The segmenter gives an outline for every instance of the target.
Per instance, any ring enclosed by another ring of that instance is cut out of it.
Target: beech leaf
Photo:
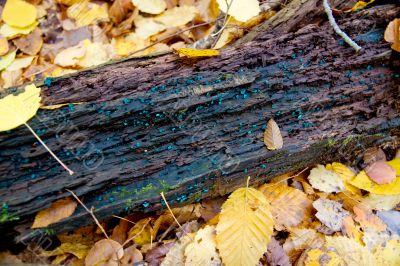
[[[70,197],[58,200],[56,202],[52,203],[50,207],[39,212],[36,216],[33,224],[31,228],[38,228],[45,227],[51,224],[58,222],[67,217],[71,216],[77,207],[77,203]]]
[[[272,119],[271,118],[268,122],[267,127],[264,133],[264,143],[267,147],[270,150],[274,150],[281,149],[283,146],[283,139],[279,128],[276,122]]]

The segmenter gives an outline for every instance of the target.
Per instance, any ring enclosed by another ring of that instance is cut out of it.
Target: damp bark
[[[72,190],[90,207],[94,207],[98,219],[139,211],[156,211],[165,209],[159,193],[164,192],[169,203],[174,206],[228,193],[245,184],[248,176],[252,185],[261,184],[282,173],[303,169],[314,164],[334,161],[355,162],[365,148],[376,145],[393,147],[398,143],[400,132],[399,80],[398,61],[387,43],[383,42],[383,32],[389,21],[399,15],[400,8],[393,5],[378,5],[367,10],[338,17],[338,24],[364,49],[357,54],[336,36],[324,16],[320,1],[293,1],[283,12],[292,7],[291,16],[279,13],[275,19],[259,27],[247,36],[248,41],[223,49],[219,57],[187,62],[172,54],[143,58],[133,58],[83,71],[70,76],[42,81],[42,105],[68,104],[58,109],[40,111],[29,123],[53,151],[76,173],[72,176],[68,175],[24,127],[0,134],[0,173],[1,231],[8,236],[2,241],[16,240],[25,241],[46,233],[66,231],[93,222],[88,214],[79,206],[72,216],[43,230],[29,230],[35,214],[58,199],[70,196],[66,189]],[[280,127],[284,138],[284,148],[276,151],[268,151],[263,143],[263,133],[269,118],[274,118]],[[8,93],[18,93],[23,88],[15,88],[2,93],[1,97]],[[337,6],[348,1],[333,1]]]

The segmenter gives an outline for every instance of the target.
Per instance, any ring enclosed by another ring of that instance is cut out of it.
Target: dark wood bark
[[[400,132],[399,75],[389,44],[383,42],[383,32],[388,22],[400,13],[400,8],[393,5],[373,7],[363,12],[348,14],[337,21],[364,49],[357,54],[335,35],[329,23],[308,24],[293,32],[283,30],[259,31],[253,41],[223,50],[219,57],[187,62],[172,54],[148,58],[130,59],[83,71],[67,77],[45,80],[42,92],[43,105],[74,103],[55,110],[41,110],[29,123],[53,150],[77,174],[70,176],[65,172],[24,127],[0,134],[0,198],[2,203],[1,230],[22,240],[28,240],[50,229],[56,232],[69,230],[93,221],[80,206],[72,216],[44,230],[29,230],[34,215],[58,199],[69,196],[67,189],[73,190],[89,207],[94,206],[97,218],[103,219],[111,215],[131,212],[161,210],[163,206],[159,193],[163,191],[171,205],[177,205],[227,193],[245,184],[247,176],[251,176],[251,184],[256,185],[284,172],[298,170],[316,163],[324,163],[335,160],[346,161],[353,160],[366,148],[373,145],[397,146]],[[263,133],[268,118],[274,118],[281,128],[284,138],[283,150],[268,151],[263,142]]]

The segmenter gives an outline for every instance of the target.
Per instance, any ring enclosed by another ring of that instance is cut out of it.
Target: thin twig
[[[223,25],[220,30],[219,29],[216,33],[212,34],[212,37],[217,36],[217,37],[214,41],[212,46],[210,47],[214,48],[215,47],[223,32],[228,23],[228,16],[230,20],[230,15],[229,17],[228,13],[234,0],[231,0],[228,5],[228,0],[225,0],[226,6],[227,4],[227,9],[225,15]]]
[[[116,215],[112,215],[113,217],[118,218],[122,220],[126,221],[135,225],[137,223],[130,221],[130,220]]]
[[[282,182],[286,181],[290,179],[298,176],[310,168],[308,167],[305,168],[296,174],[288,177],[275,183],[270,184],[265,187],[269,187],[274,186]]]
[[[73,175],[75,173],[65,165],[50,149],[41,139],[28,124],[28,123],[25,122],[24,124],[30,131],[40,143],[52,156],[64,169],[68,171],[70,175]]]
[[[344,32],[340,29],[333,16],[331,7],[329,5],[328,0],[323,0],[323,3],[324,9],[328,17],[330,25],[331,25],[336,33],[343,38],[343,40],[353,48],[357,52],[359,52],[362,48],[355,42]]]
[[[149,223],[151,220],[151,218],[149,218],[147,222],[144,224],[139,232],[130,238],[125,241],[122,245],[123,248],[126,244],[127,244],[132,240],[141,234],[145,228]]]
[[[92,217],[97,225],[101,230],[107,239],[109,239],[109,237],[104,229],[101,225],[97,218],[95,216],[91,207],[90,211],[86,206],[78,197],[74,192],[68,189],[65,189],[72,194],[72,195],[80,204]]]

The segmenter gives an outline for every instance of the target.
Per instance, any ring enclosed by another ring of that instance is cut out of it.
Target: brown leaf
[[[397,18],[390,22],[387,27],[384,34],[384,38],[387,42],[392,43],[392,46],[391,46],[393,50],[400,52],[400,19]]]
[[[78,204],[70,197],[58,200],[56,202],[52,203],[50,207],[39,212],[36,216],[33,224],[31,228],[36,228],[45,227],[49,225],[57,222],[72,215]]]
[[[202,207],[200,210],[201,216],[206,222],[210,220],[217,215],[217,214],[221,212],[221,207],[227,198],[228,197],[218,197],[220,198],[207,199],[202,201],[201,203],[201,207]]]
[[[63,33],[63,43],[65,48],[66,48],[77,45],[82,41],[86,39],[91,40],[92,35],[90,30],[88,26],[83,26],[85,27],[80,27],[76,29],[70,30],[65,30]]]
[[[110,18],[114,23],[118,23],[124,20],[127,16],[129,12],[129,11],[133,10],[134,7],[131,0],[115,0],[111,6],[109,10],[109,14]]]
[[[143,261],[143,256],[141,252],[134,246],[130,246],[124,250],[124,255],[121,260],[121,264],[119,265],[123,266],[138,265]]]
[[[386,160],[386,156],[382,149],[378,147],[371,147],[373,148],[369,148],[364,152],[363,159],[364,163],[368,165],[370,165],[375,162],[377,161]]]
[[[382,160],[380,161],[374,162],[374,163],[365,168],[366,173],[371,179],[372,180],[378,184],[388,184],[392,182],[396,179],[396,171],[391,166],[386,163],[387,162]]]
[[[149,266],[151,266],[160,265],[165,256],[169,251],[171,248],[175,243],[173,242],[167,242],[169,243],[164,243],[160,245],[154,247],[145,253],[145,259],[147,263],[148,261]]]
[[[117,242],[113,240],[107,239],[103,239],[97,242],[90,250],[87,255],[85,259],[85,265],[88,266],[96,265],[97,266],[119,266],[119,260],[123,258],[124,254],[124,250],[122,246]]]
[[[123,244],[127,238],[127,234],[131,223],[125,220],[120,220],[120,222],[113,230],[112,234],[110,238],[120,243],[121,244]]]
[[[6,55],[9,50],[9,45],[7,39],[0,36],[0,56]]]
[[[112,37],[116,37],[123,34],[130,32],[134,22],[134,20],[138,15],[139,12],[138,9],[135,9],[129,17],[117,25],[117,27],[112,28],[110,32]]]
[[[289,258],[285,252],[283,248],[275,238],[271,238],[271,240],[268,245],[267,250],[265,254],[267,259],[268,265],[273,266],[290,266],[291,264]]]
[[[27,54],[32,55],[36,55],[40,50],[43,44],[42,33],[40,29],[36,28],[34,31],[26,36],[21,37],[13,41],[16,46],[22,51]]]
[[[272,119],[270,119],[267,125],[267,127],[264,133],[264,143],[267,147],[269,150],[273,150],[280,149],[283,147],[283,139],[279,128],[276,122]]]

